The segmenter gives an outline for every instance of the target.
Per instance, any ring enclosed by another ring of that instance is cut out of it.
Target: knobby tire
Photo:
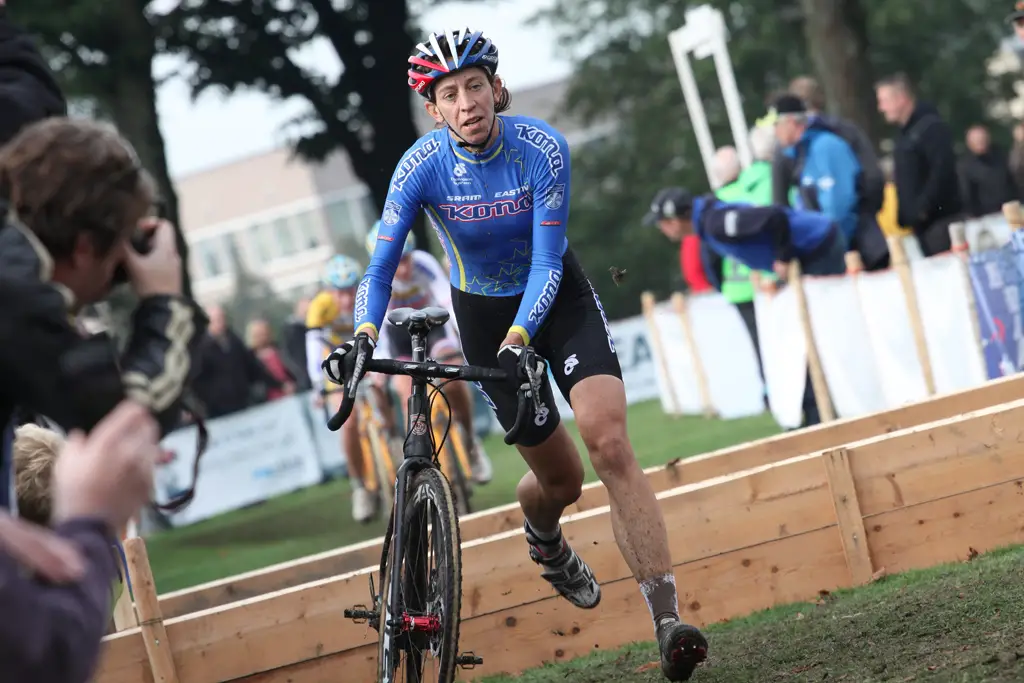
[[[402,512],[403,557],[394,558],[395,543],[390,544],[385,574],[381,575],[378,659],[378,683],[453,683],[456,678],[460,621],[462,578],[460,532],[454,498],[448,481],[438,469],[428,468],[416,473],[409,484],[406,507]],[[403,593],[398,603],[399,614],[422,615],[428,612],[437,613],[440,619],[440,628],[433,639],[422,633],[388,636],[390,578],[391,572],[400,572],[400,584]],[[436,675],[424,676],[422,652],[425,646],[435,648],[440,656],[431,660]],[[441,584],[440,594],[432,594],[438,586],[427,587],[427,579],[432,572],[428,566],[430,549],[437,563],[436,582]]]

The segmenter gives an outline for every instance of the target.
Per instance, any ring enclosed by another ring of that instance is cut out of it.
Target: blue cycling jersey
[[[461,291],[488,296],[524,295],[509,332],[518,332],[528,344],[551,309],[562,277],[562,257],[567,247],[566,230],[570,184],[569,148],[563,136],[542,120],[530,117],[501,115],[497,119],[498,134],[492,146],[477,155],[458,146],[446,127],[424,135],[407,151],[393,174],[373,256],[355,297],[356,332],[370,327],[379,330],[391,293],[391,285],[408,231],[421,208],[425,210],[451,262],[450,283]]]

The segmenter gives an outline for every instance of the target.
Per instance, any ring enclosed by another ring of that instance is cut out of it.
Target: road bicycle
[[[430,329],[448,322],[449,311],[435,306],[422,309],[400,308],[388,312],[388,320],[398,328],[405,328],[412,337],[413,361],[370,360],[354,370],[354,377],[342,377],[346,393],[338,411],[326,426],[335,432],[351,414],[355,399],[348,391],[358,392],[358,384],[365,372],[408,375],[413,378],[407,413],[407,434],[394,485],[394,502],[384,539],[379,570],[380,593],[375,590],[372,573],[369,578],[372,606],[356,605],[344,612],[345,617],[378,630],[378,683],[422,683],[426,656],[436,664],[437,676],[425,680],[453,683],[457,667],[472,668],[484,662],[473,652],[458,653],[462,587],[461,544],[458,516],[451,485],[437,461],[448,427],[437,444],[430,424],[431,404],[438,395],[447,402],[441,387],[448,381],[465,380],[500,383],[511,379],[504,370],[472,366],[436,363],[425,358],[425,338]],[[540,402],[542,383],[547,381],[547,363],[529,350],[522,355],[514,381],[519,385],[516,421],[505,437],[506,444],[515,444],[523,425],[544,410]],[[431,379],[446,380],[427,397],[427,387]]]

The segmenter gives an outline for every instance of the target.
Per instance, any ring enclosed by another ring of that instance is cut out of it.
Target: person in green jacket
[[[774,147],[774,133],[771,128],[755,127],[751,132],[750,140],[754,161],[748,166],[742,169],[736,148],[729,146],[719,148],[714,155],[712,170],[720,186],[715,192],[716,198],[726,202],[741,202],[756,205],[770,205],[772,201],[771,157]],[[721,294],[736,307],[747,328],[756,351],[762,378],[763,372],[753,300],[755,291],[750,268],[734,259],[725,257],[722,264]],[[757,271],[762,283],[776,282],[776,276],[771,272]]]

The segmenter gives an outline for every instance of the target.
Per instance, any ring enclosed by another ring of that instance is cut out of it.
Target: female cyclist
[[[563,136],[541,119],[500,114],[510,107],[510,94],[497,74],[498,50],[489,39],[469,29],[430,34],[409,57],[408,82],[439,127],[418,140],[401,159],[393,175],[373,256],[355,297],[356,336],[330,355],[322,367],[336,383],[372,355],[406,234],[419,211],[425,209],[450,259],[453,306],[467,362],[514,371],[526,344],[550,362],[558,388],[570,404],[593,466],[609,492],[612,524],[618,545],[650,610],[660,650],[663,675],[670,681],[688,680],[697,664],[706,658],[707,642],[699,630],[681,622],[664,520],[653,491],[636,460],[627,435],[625,393],[612,336],[597,295],[566,240],[570,178],[570,151]],[[579,498],[584,475],[579,454],[555,409],[549,387],[540,410],[516,446],[530,467],[518,486],[530,556],[557,592],[581,609],[598,605],[601,590],[590,569],[562,537],[559,521],[564,509]],[[491,405],[503,428],[510,429],[515,419],[517,386],[513,382],[489,392]]]

